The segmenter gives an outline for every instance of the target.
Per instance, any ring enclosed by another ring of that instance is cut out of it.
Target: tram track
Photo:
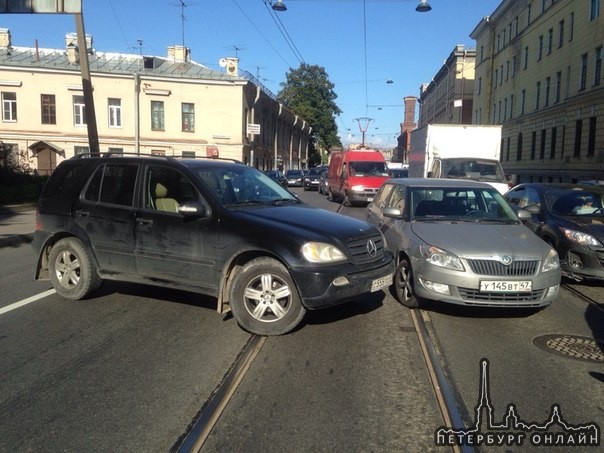
[[[562,283],[561,286],[563,289],[569,292],[579,299],[595,307],[604,313],[604,302],[600,301],[600,302],[596,300],[573,285],[569,283]]]

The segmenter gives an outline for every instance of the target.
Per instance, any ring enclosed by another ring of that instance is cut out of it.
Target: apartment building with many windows
[[[481,20],[470,36],[476,40],[476,56],[473,113],[473,124],[502,124],[501,160],[506,172],[515,176],[517,182],[575,182],[583,180],[604,179],[604,79],[602,69],[604,38],[604,20],[600,0],[504,0],[490,16]]]
[[[225,71],[215,71],[191,60],[189,49],[182,46],[169,46],[166,57],[97,52],[92,48],[92,37],[86,36],[87,48],[100,152],[156,154],[170,156],[206,156],[232,158],[264,170],[275,168],[300,168],[305,166],[312,129],[307,122],[290,111],[268,90],[251,75],[239,69],[235,57],[224,60]],[[0,141],[9,146],[41,174],[50,173],[62,159],[90,151],[87,120],[90,115],[85,101],[76,35],[67,33],[65,49],[48,49],[12,46],[10,30],[0,28],[0,90],[1,114]]]

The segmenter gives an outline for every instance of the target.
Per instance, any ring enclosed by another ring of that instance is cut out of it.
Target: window
[[[514,116],[514,110],[513,112],[514,106],[514,94],[510,95],[510,118],[511,120]]]
[[[543,45],[544,41],[543,39],[543,35],[541,35],[539,36],[538,47],[538,56],[537,61],[539,61],[542,59],[543,53]]]
[[[541,83],[539,80],[536,84],[535,104],[535,110],[538,110],[540,105],[540,95]]]
[[[553,45],[553,28],[550,28],[548,31],[548,36],[547,53],[548,55],[552,53]]]
[[[87,154],[89,154],[89,147],[87,146],[74,146],[74,155]]]
[[[546,129],[542,129],[541,132],[540,150],[540,154],[539,157],[542,161],[545,157],[546,139]]]
[[[182,103],[182,131],[194,132],[195,128],[195,112],[193,103]]]
[[[182,151],[182,157],[185,158],[195,158],[196,156],[196,155],[195,151]]]
[[[575,131],[574,152],[574,157],[580,157],[581,144],[582,136],[582,120],[577,120],[575,126]]]
[[[557,129],[556,127],[552,127],[551,132],[550,155],[550,159],[554,159],[555,157],[555,152],[557,137]]]
[[[523,68],[525,71],[528,67],[529,53],[529,48],[527,45],[524,49],[524,64]]]
[[[121,104],[121,99],[117,98],[108,98],[108,107],[109,127],[122,127]]]
[[[536,131],[534,131],[532,132],[531,141],[531,149],[530,160],[535,160],[536,154],[536,145],[537,135]]]
[[[526,89],[523,89],[521,93],[521,114],[522,116],[525,112],[526,94]]]
[[[594,86],[599,86],[601,82],[602,76],[602,51],[603,47],[601,46],[595,49],[594,83]]]
[[[2,120],[5,122],[17,122],[17,98],[15,92],[1,92],[2,104]]]
[[[512,58],[512,78],[514,77],[517,71],[517,57],[515,54]]]
[[[555,103],[559,103],[561,98],[561,81],[562,76],[561,75],[561,71],[556,72],[556,79],[555,98]]]
[[[599,17],[600,7],[600,1],[598,0],[591,0],[590,16],[590,20],[593,21]]]
[[[80,95],[74,95],[73,98],[74,120],[74,124],[77,126],[83,126],[87,124],[86,118],[86,114],[84,96]]]
[[[136,164],[123,164],[107,164],[99,167],[91,179],[86,190],[84,197],[87,200],[103,203],[131,206],[133,202],[134,193],[134,189],[138,167]]]
[[[45,94],[41,94],[41,124],[56,124],[56,102],[55,95]]]
[[[521,162],[522,158],[523,136],[523,135],[524,134],[520,133],[518,135],[517,141],[516,160]]]
[[[579,91],[584,91],[586,88],[587,72],[588,56],[587,54],[583,54],[581,58],[581,69],[580,82],[580,86]]]
[[[588,145],[587,156],[593,156],[595,151],[596,133],[597,117],[593,116],[595,117],[590,117],[589,123],[588,140]]]
[[[551,85],[551,77],[547,77],[546,79],[545,96],[544,106],[547,107],[549,104],[550,95]]]
[[[530,2],[527,6],[527,26],[531,24],[531,14],[532,6]]]
[[[569,38],[569,42],[573,40],[574,32],[574,12],[570,14],[570,23]]]
[[[108,153],[115,155],[119,155],[119,156],[123,155],[124,151],[123,148],[111,147],[108,148]]]
[[[165,130],[164,119],[164,101],[151,101],[151,129],[155,131],[161,131]]]
[[[482,91],[482,78],[480,77],[478,78],[477,95],[480,95]]]
[[[560,49],[563,45],[564,41],[564,20],[561,20],[559,23],[559,39],[558,46]]]

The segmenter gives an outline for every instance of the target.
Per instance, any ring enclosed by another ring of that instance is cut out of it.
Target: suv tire
[[[286,268],[279,262],[272,258],[262,257],[250,261],[235,273],[230,296],[230,303],[233,314],[240,326],[249,332],[259,335],[281,335],[290,331],[300,323],[306,311],[302,304],[295,285]]]
[[[82,242],[75,238],[71,237],[62,239],[55,244],[51,250],[49,256],[49,263],[50,279],[57,293],[67,299],[76,300],[82,299],[101,286],[102,280],[98,275],[94,264],[90,256]]]

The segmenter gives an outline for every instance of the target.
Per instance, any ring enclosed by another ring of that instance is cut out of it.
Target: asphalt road
[[[0,315],[0,452],[31,451],[126,451],[169,452],[216,389],[249,337],[230,317],[217,315],[210,299],[189,293],[127,284],[107,283],[96,296],[86,301],[71,302],[52,294]],[[435,430],[443,424],[409,311],[396,302],[389,292],[380,292],[340,307],[309,313],[302,325],[291,334],[267,340],[210,435],[202,451],[384,452],[450,451],[434,444]],[[450,309],[434,306],[423,314],[460,404],[467,427],[473,422],[480,392],[480,360],[488,358],[490,394],[494,417],[500,422],[511,403],[525,422],[541,422],[548,417],[554,404],[558,404],[565,420],[574,425],[592,422],[604,427],[604,363],[579,360],[538,348],[534,342],[543,335],[564,334],[599,339],[604,321],[600,310],[564,290],[556,304],[533,314]],[[33,256],[27,243],[0,247],[0,309],[49,289],[48,282],[32,282]],[[312,204],[335,210],[340,207],[316,192],[295,191]],[[342,213],[363,219],[364,208],[343,208]],[[601,451],[600,447],[567,447],[556,451]],[[529,445],[484,450],[530,451]],[[602,288],[593,285],[587,289],[597,296]]]

